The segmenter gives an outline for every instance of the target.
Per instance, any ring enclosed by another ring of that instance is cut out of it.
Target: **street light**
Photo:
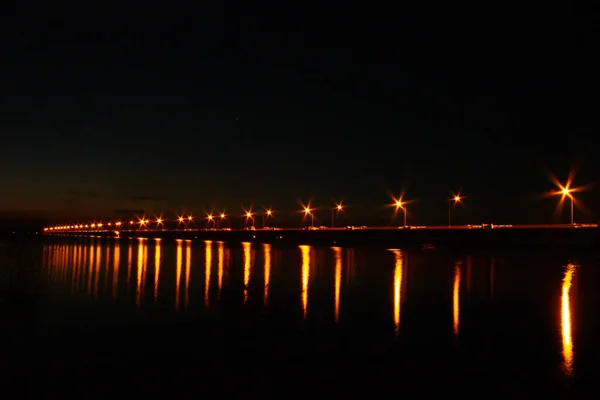
[[[574,223],[574,201],[572,193],[571,195],[572,190],[568,187],[563,187],[561,191],[564,200],[564,196],[569,197],[570,203],[570,222],[572,226]]]
[[[182,214],[181,216],[177,216],[177,221],[178,221],[177,225],[177,229],[179,229],[182,223],[184,227],[184,231],[186,228],[185,219]]]
[[[332,218],[331,227],[333,230],[334,226],[335,216],[338,212],[342,211],[344,206],[343,206],[342,202],[338,203],[340,204],[336,203],[335,206],[332,210]]]
[[[207,213],[208,226],[210,229],[210,225],[212,221],[213,222],[213,226],[214,226],[214,222],[212,213]]]
[[[262,226],[264,229],[265,225],[265,217],[268,220],[269,217],[272,217],[273,213],[274,212],[270,209],[266,209],[265,213],[263,213]]]
[[[220,224],[226,217],[226,216],[225,212],[221,212],[219,216],[219,220],[217,222],[217,229],[219,229],[220,225]]]
[[[314,209],[310,209],[309,207],[305,207],[304,210],[305,216],[307,215],[311,215],[311,227],[314,227],[314,212],[313,214]]]
[[[395,204],[396,208],[396,212],[399,208],[402,208],[404,213],[404,227],[408,226],[407,225],[407,211],[406,202],[402,202],[401,200],[396,200]]]
[[[454,206],[457,206],[455,205],[461,202],[461,200],[465,197],[461,197],[458,193],[458,195],[454,195],[448,202],[448,225],[450,228],[451,224],[451,211]]]
[[[245,223],[245,227],[247,226],[249,218],[250,219],[252,220],[252,226],[254,226],[254,219],[253,214],[251,210],[251,209],[249,210],[244,210],[245,212],[244,216],[246,217]]]

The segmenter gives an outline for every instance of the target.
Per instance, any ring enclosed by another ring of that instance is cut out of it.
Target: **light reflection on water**
[[[509,262],[493,257],[468,256],[452,259],[420,253],[413,253],[398,249],[370,251],[364,250],[305,246],[284,250],[268,244],[243,243],[230,245],[222,242],[204,242],[133,239],[108,240],[99,238],[85,238],[66,244],[45,244],[44,260],[50,280],[58,290],[87,303],[108,302],[147,310],[167,304],[173,310],[193,312],[246,305],[247,310],[260,303],[264,313],[278,313],[284,308],[286,315],[296,315],[292,308],[302,313],[301,320],[314,320],[321,324],[327,317],[339,329],[345,329],[355,321],[362,304],[387,304],[386,312],[381,312],[384,324],[400,341],[406,340],[419,326],[418,312],[424,312],[440,324],[430,332],[447,332],[448,336],[462,339],[454,342],[458,350],[473,337],[473,330],[482,319],[472,313],[473,304],[492,304],[499,308],[516,288],[528,285],[513,283],[514,278],[529,279],[521,269],[517,274]],[[560,272],[560,277],[552,278],[549,269],[560,267],[561,262],[537,271],[537,275],[547,273],[560,300],[542,292],[535,294],[537,299],[544,298],[557,317],[554,332],[559,332],[562,344],[557,363],[565,376],[573,376],[577,365],[575,347],[577,336],[572,327],[577,291],[573,289],[582,267],[568,264]],[[379,315],[379,310],[369,308],[368,315]],[[525,312],[514,308],[512,313]],[[520,293],[520,297],[534,294]],[[493,315],[493,309],[484,312]]]
[[[572,335],[571,299],[571,289],[575,275],[575,266],[572,264],[568,264],[565,269],[562,287],[561,300],[561,331],[563,350],[563,364],[565,373],[569,376],[573,376],[573,363],[574,355]]]
[[[264,260],[264,294],[263,301],[266,306],[268,304],[269,290],[270,279],[271,267],[271,244],[263,244]]]
[[[392,253],[393,253],[395,258],[394,281],[394,321],[396,334],[400,334],[400,318],[401,314],[402,292],[402,288],[404,269],[404,255],[402,251],[395,249],[391,249]]]
[[[338,247],[331,247],[335,254],[335,271],[334,275],[335,283],[334,306],[335,322],[339,324],[340,313],[339,315],[340,307],[341,284],[342,280],[342,249]]]
[[[456,263],[455,268],[454,274],[453,293],[453,329],[455,337],[458,338],[459,333],[460,317],[460,292],[461,270],[461,263]]]
[[[308,289],[310,276],[311,256],[311,247],[309,246],[303,245],[299,247],[301,251],[302,267],[301,271],[302,279],[302,301],[303,313],[305,318],[307,317],[308,309]]]

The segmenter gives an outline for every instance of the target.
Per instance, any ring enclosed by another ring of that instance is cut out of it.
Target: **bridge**
[[[583,223],[579,224],[543,224],[529,225],[489,224],[442,226],[413,225],[407,226],[379,226],[309,227],[287,228],[271,227],[257,228],[253,226],[238,229],[226,228],[181,228],[153,227],[130,229],[120,229],[116,226],[87,227],[69,226],[59,229],[45,229],[44,234],[48,236],[84,236],[91,237],[178,239],[222,241],[231,243],[249,241],[278,244],[283,246],[303,244],[347,246],[419,247],[423,248],[446,247],[509,247],[513,246],[526,247],[542,246],[546,248],[596,248],[600,243],[600,231],[598,224]]]

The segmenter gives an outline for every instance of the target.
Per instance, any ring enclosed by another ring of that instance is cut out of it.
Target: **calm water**
[[[593,256],[587,261],[556,259],[541,254],[483,255],[448,255],[434,251],[406,252],[400,250],[297,247],[287,250],[257,243],[237,243],[84,238],[23,248],[20,254],[4,255],[4,263],[39,263],[39,268],[31,267],[22,291],[9,290],[17,276],[5,277],[3,301],[5,354],[3,358],[4,379],[33,391],[85,390],[85,397],[113,396],[130,387],[137,393],[179,395],[210,388],[211,397],[248,394],[281,395],[357,394],[389,396],[438,394],[451,397],[474,393],[488,397],[570,396],[581,390],[593,390],[600,348],[598,302],[600,270]]]

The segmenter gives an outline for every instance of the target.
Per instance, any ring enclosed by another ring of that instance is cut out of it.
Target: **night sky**
[[[513,8],[438,9],[433,17],[423,10],[323,4],[318,7],[220,5],[209,8],[161,10],[89,7],[36,9],[26,5],[5,11],[2,16],[0,83],[0,220],[12,223],[129,217],[131,211],[158,213],[221,211],[241,216],[243,206],[273,206],[282,222],[312,197],[312,205],[328,210],[336,199],[351,205],[347,218],[355,222],[387,223],[391,214],[389,192],[397,196],[404,188],[412,223],[446,223],[449,192],[461,189],[466,197],[464,207],[456,212],[456,222],[568,222],[568,215],[552,216],[557,199],[542,199],[541,194],[554,188],[546,173],[552,170],[562,182],[573,165],[581,165],[574,186],[596,182],[598,169],[597,131],[589,95],[592,82],[580,82],[587,69],[585,55],[575,58],[574,42],[585,45],[587,23],[567,14],[567,9],[527,10],[520,6],[518,17]],[[579,195],[589,214],[578,213],[576,219],[596,222],[600,211],[594,189]]]

